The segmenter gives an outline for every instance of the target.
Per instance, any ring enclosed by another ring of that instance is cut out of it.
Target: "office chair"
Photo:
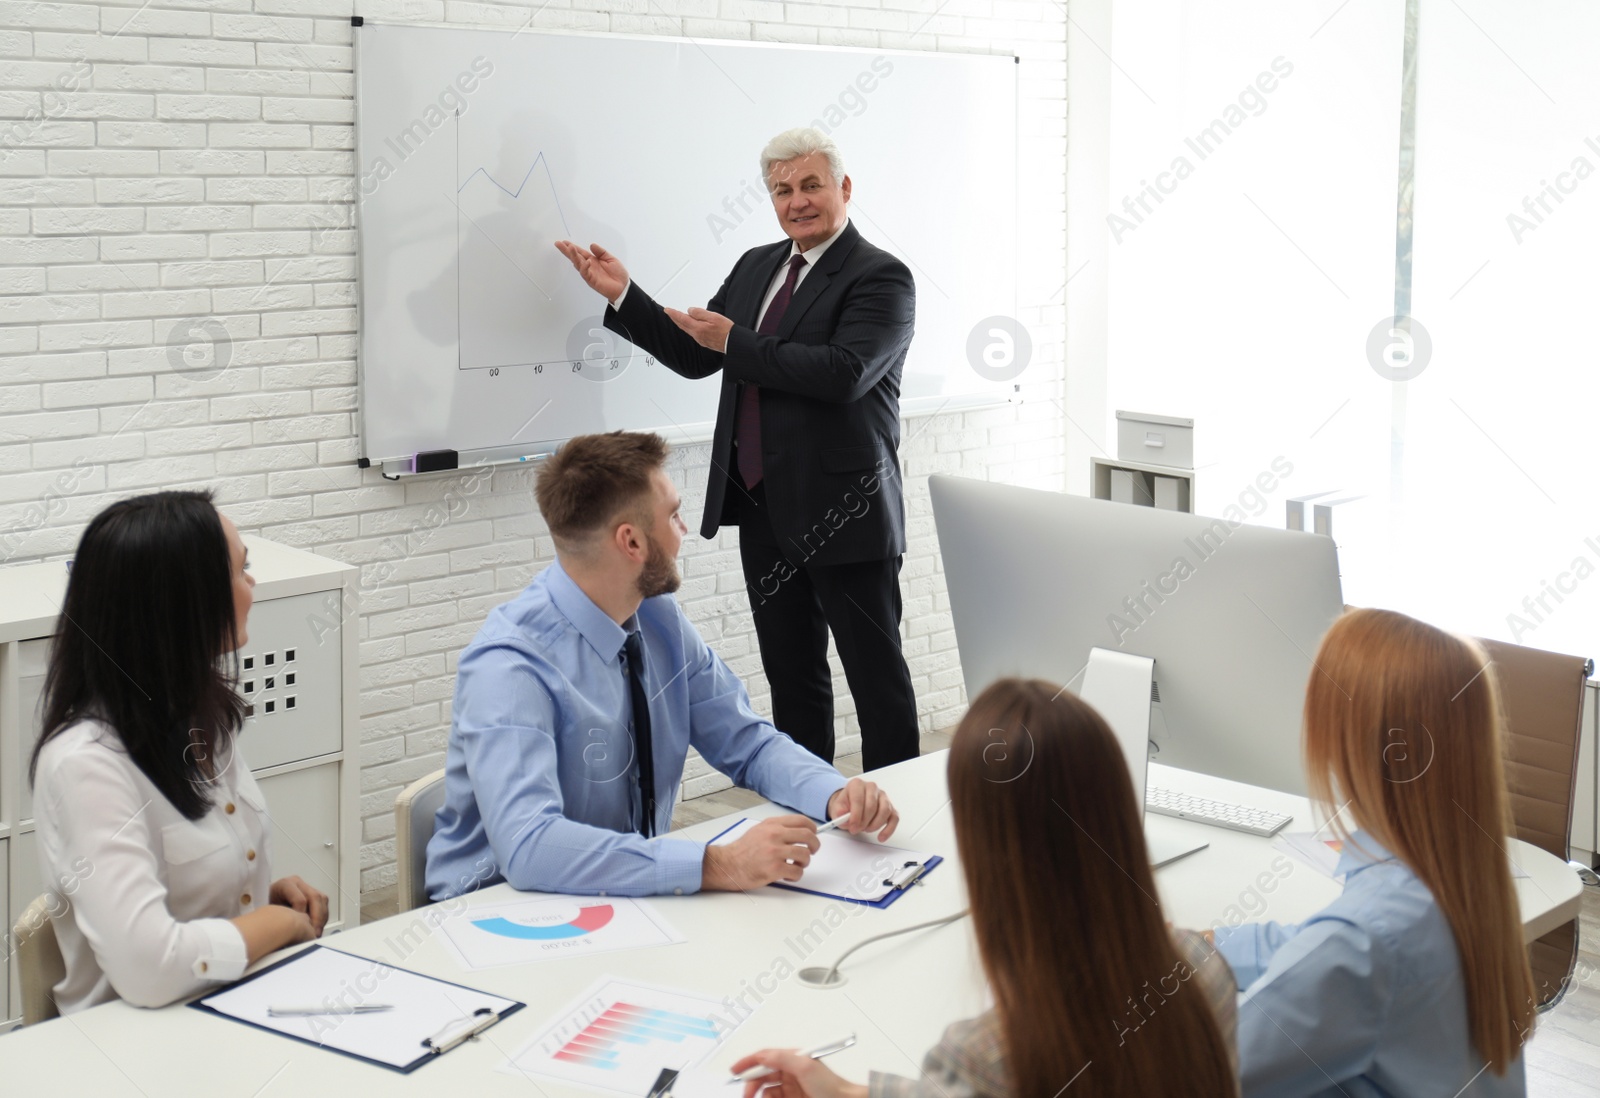
[[[19,966],[23,1024],[32,1025],[57,1017],[59,1013],[52,990],[65,976],[65,965],[47,903],[47,895],[42,894],[34,899],[21,914],[11,930]]]
[[[445,799],[445,772],[442,768],[408,785],[397,797],[395,804],[396,826],[397,895],[398,911],[402,913],[430,903],[425,891],[426,849],[433,833],[435,816]]]
[[[1568,861],[1578,750],[1586,682],[1594,667],[1591,660],[1496,641],[1480,641],[1494,663],[1506,720],[1505,773],[1517,837]],[[1576,919],[1528,945],[1539,1011],[1544,1012],[1558,1004],[1567,990],[1579,951],[1579,925]]]

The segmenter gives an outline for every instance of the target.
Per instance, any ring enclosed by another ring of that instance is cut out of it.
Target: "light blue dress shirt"
[[[827,801],[847,780],[753,711],[743,685],[702,639],[670,594],[645,600],[625,630],[596,605],[556,562],[539,573],[517,598],[496,608],[460,657],[446,770],[446,798],[427,849],[427,893],[436,901],[504,880],[517,889],[583,894],[639,895],[686,893],[700,889],[704,843],[667,836],[689,746],[737,784],[819,820],[826,817]],[[650,703],[657,816],[653,840],[639,835],[642,806],[632,734],[624,641],[633,627],[641,633],[646,690]]]
[[[1501,1077],[1491,1073],[1471,1045],[1460,959],[1451,927],[1426,885],[1404,864],[1360,830],[1346,843],[1335,872],[1346,877],[1342,896],[1302,925],[1286,926],[1271,922],[1216,929],[1216,944],[1233,969],[1241,987],[1238,1036],[1243,1098],[1289,1098],[1295,1096],[1498,1098],[1526,1095],[1524,1063],[1520,1056]]]

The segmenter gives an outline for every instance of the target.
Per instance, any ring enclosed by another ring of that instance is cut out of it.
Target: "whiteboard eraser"
[[[437,450],[415,453],[413,460],[412,473],[424,473],[458,469],[458,452],[454,450]]]

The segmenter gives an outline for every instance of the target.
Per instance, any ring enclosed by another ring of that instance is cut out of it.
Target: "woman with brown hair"
[[[1304,743],[1309,788],[1344,844],[1337,872],[1346,879],[1341,897],[1301,925],[1256,924],[1215,931],[1217,945],[1247,987],[1241,1001],[1240,1060],[1246,1096],[1351,1095],[1519,1096],[1526,1093],[1521,1048],[1534,1023],[1533,989],[1505,847],[1511,824],[1502,769],[1500,708],[1493,670],[1477,645],[1395,612],[1365,609],[1347,612],[1327,633],[1315,662],[1305,702]]]
[[[1071,1095],[1224,1096],[1238,1094],[1232,1057],[1235,987],[1230,971],[1199,934],[1169,931],[1158,902],[1130,777],[1121,749],[1106,723],[1090,706],[1048,682],[1007,679],[991,685],[974,701],[955,734],[948,761],[948,781],[957,840],[980,958],[995,999],[995,1009],[952,1025],[925,1058],[920,1082],[873,1072],[869,1086],[848,1083],[820,1062],[783,1050],[762,1050],[732,1065],[736,1073],[761,1064],[780,1072],[772,1098],[1048,1098],[1071,1086]],[[775,1081],[772,1076],[746,1083],[745,1098]]]

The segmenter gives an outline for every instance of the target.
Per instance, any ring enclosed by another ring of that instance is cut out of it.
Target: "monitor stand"
[[[1149,756],[1154,658],[1095,647],[1091,651],[1079,697],[1095,708],[1110,726],[1123,750],[1139,807],[1143,814]],[[1149,859],[1153,867],[1158,868],[1207,847],[1209,843],[1168,833],[1164,818],[1145,815],[1144,820]]]

